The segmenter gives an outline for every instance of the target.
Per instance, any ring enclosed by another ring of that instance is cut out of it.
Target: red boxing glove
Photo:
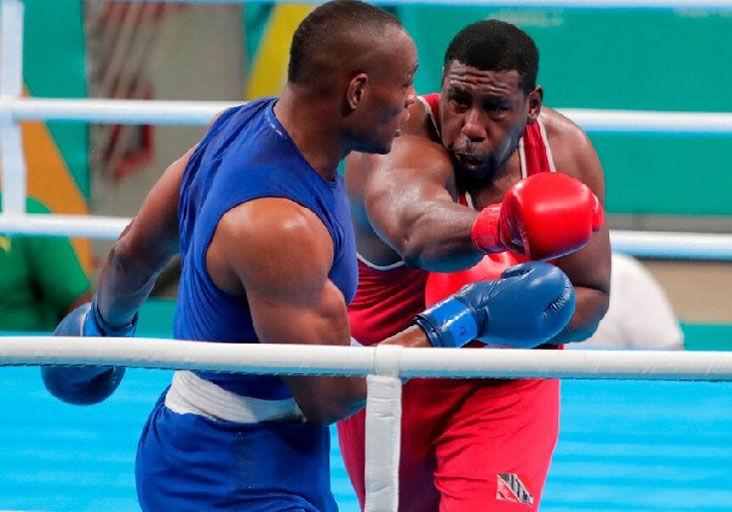
[[[475,246],[487,253],[509,250],[526,256],[533,260],[553,259],[574,252],[588,243],[592,233],[601,229],[604,223],[604,211],[597,196],[582,182],[565,174],[550,172],[543,172],[531,176],[517,183],[509,189],[500,204],[491,205],[481,211],[471,230],[471,236]]]

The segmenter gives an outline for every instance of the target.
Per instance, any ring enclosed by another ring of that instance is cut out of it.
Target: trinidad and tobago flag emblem
[[[532,496],[518,476],[512,473],[501,473],[497,475],[497,491],[496,500],[532,505],[534,500]]]

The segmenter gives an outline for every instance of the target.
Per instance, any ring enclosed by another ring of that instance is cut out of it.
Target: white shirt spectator
[[[595,334],[584,342],[566,344],[565,348],[576,349],[628,349],[651,350],[680,350],[684,348],[682,331],[670,301],[665,292],[650,272],[637,260],[629,256],[612,253],[612,264],[611,288],[608,312],[601,322]]]

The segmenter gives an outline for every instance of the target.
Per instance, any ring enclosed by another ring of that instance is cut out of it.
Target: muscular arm
[[[132,335],[131,323],[142,303],[148,295],[154,283],[155,276],[178,247],[177,212],[179,184],[188,158],[188,154],[172,164],[147,196],[139,212],[114,245],[101,271],[96,300],[97,308],[87,304],[69,313],[58,325],[54,334],[75,336],[96,335]],[[42,367],[42,376],[45,387],[55,396],[72,404],[87,404],[98,403],[112,394],[121,382],[125,372],[123,367]]]
[[[396,139],[388,155],[373,155],[353,154],[347,161],[346,176],[359,242],[359,251],[376,264],[388,264],[394,261],[382,261],[388,257],[383,248],[384,243],[397,255],[410,265],[434,271],[446,272],[467,268],[478,262],[483,255],[471,243],[470,229],[478,213],[455,202],[450,191],[455,191],[453,167],[449,157],[443,146],[419,135],[404,135]]]
[[[581,341],[592,335],[606,312],[609,304],[610,274],[611,269],[609,231],[606,224],[601,230],[593,234],[588,244],[579,251],[558,259],[555,263],[567,274],[576,289],[577,305],[575,313],[568,325],[553,341],[557,343]],[[569,120],[546,108],[549,118],[546,126],[553,146],[556,168],[582,181],[588,185],[604,205],[605,197],[604,173],[596,152],[587,136]],[[556,141],[551,139],[553,132],[557,132]]]
[[[208,261],[216,265],[219,281],[231,281],[221,269],[228,268],[246,294],[258,338],[261,343],[294,343],[320,345],[350,345],[350,336],[345,301],[340,291],[328,277],[333,257],[332,241],[326,228],[312,212],[289,200],[278,198],[264,198],[245,203],[229,211],[221,220],[209,248]],[[366,391],[364,378],[330,377],[283,377],[293,396],[308,420],[319,423],[330,423],[347,416],[364,406]],[[428,346],[426,338],[419,328],[413,327],[387,341],[408,346]]]
[[[157,275],[172,256],[179,251],[178,226],[178,197],[182,175],[193,150],[190,150],[178,160],[171,164],[151,190],[138,213],[116,241],[101,270],[97,293],[97,299],[101,315],[110,325],[121,326],[130,323],[151,290]]]

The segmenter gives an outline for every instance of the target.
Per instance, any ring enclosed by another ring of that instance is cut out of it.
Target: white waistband
[[[226,390],[211,382],[201,378],[189,371],[175,371],[171,385],[165,397],[165,406],[177,413],[183,414],[187,413],[199,415],[215,420],[223,420],[236,423],[250,424],[266,421],[281,421],[304,420],[304,416],[294,399],[272,400],[260,399],[238,395]]]

